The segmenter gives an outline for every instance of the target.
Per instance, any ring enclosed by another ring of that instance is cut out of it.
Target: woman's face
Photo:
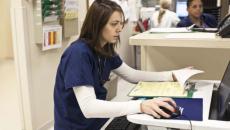
[[[190,16],[197,18],[201,18],[200,17],[203,11],[203,6],[201,0],[193,0],[191,4],[187,9],[188,12]]]
[[[123,18],[121,13],[117,11],[115,11],[110,17],[107,23],[102,30],[101,38],[101,42],[103,46],[104,45],[107,43],[115,43],[117,42],[119,38],[119,34],[121,31],[123,27]]]

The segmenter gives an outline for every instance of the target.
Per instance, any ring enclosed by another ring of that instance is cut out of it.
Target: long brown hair
[[[165,15],[166,9],[169,9],[171,4],[171,0],[160,0],[160,6],[161,6],[159,11],[158,22],[160,24],[162,20],[164,13]]]
[[[124,14],[121,7],[116,3],[112,1],[108,0],[95,0],[90,7],[86,15],[83,25],[81,29],[80,37],[78,38],[85,40],[89,45],[94,52],[98,55],[109,57],[113,56],[115,53],[115,47],[117,43],[113,44],[107,44],[103,47],[101,47],[100,40],[101,34],[102,36],[102,31],[105,26],[109,20],[110,16],[116,11],[120,12],[123,16],[124,19]]]

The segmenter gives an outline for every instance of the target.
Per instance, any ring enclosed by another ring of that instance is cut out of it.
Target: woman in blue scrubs
[[[146,72],[133,69],[124,63],[114,49],[119,41],[119,35],[124,25],[124,15],[120,6],[114,2],[107,0],[95,0],[88,11],[82,27],[79,39],[74,42],[67,48],[63,54],[57,71],[56,80],[54,91],[55,119],[55,130],[99,130],[110,117],[115,117],[137,113],[144,113],[152,115],[156,118],[160,118],[161,116],[168,117],[170,116],[159,107],[164,107],[174,112],[174,106],[177,104],[170,98],[157,98],[143,101],[139,100],[123,102],[119,102],[105,101],[107,92],[104,87],[104,83],[109,80],[109,76],[111,71],[118,75],[129,82],[136,83],[139,81],[173,81],[173,76],[172,71],[158,72]]]
[[[188,16],[181,20],[177,25],[177,27],[188,27],[194,24],[195,24],[195,27],[200,28],[216,28],[217,26],[217,22],[214,16],[211,16],[213,15],[203,13],[203,5],[202,0],[188,0],[187,2],[187,6]]]

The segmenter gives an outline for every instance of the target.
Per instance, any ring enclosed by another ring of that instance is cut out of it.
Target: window
[[[188,15],[187,8],[187,0],[177,0],[176,5],[176,13],[178,16],[178,17],[182,18],[187,16]]]

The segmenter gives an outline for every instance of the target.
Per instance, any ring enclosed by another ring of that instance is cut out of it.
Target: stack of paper
[[[188,79],[194,75],[201,73],[205,72],[204,71],[195,69],[187,68],[183,68],[185,69],[181,69],[173,71],[173,73],[175,76],[180,85],[184,88],[186,87],[185,84],[185,83]]]

